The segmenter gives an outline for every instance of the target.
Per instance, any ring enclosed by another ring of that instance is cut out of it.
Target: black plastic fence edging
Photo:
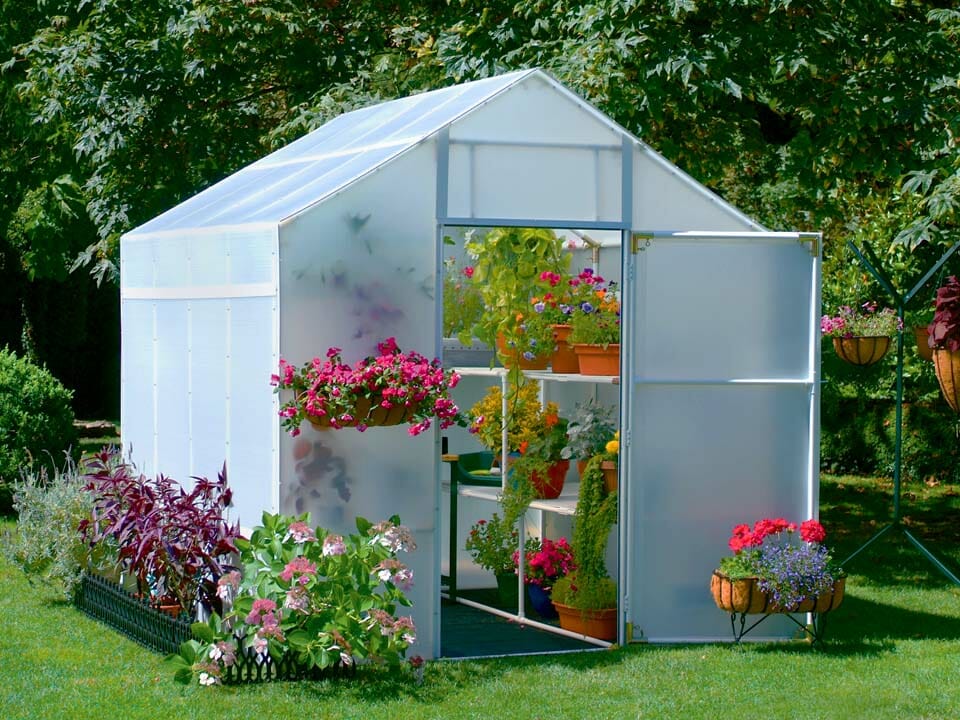
[[[192,639],[191,627],[193,620],[183,614],[176,618],[151,606],[147,602],[128,593],[118,584],[98,576],[84,574],[75,597],[75,605],[87,615],[109,626],[150,650],[165,654],[177,654],[183,642]],[[221,680],[224,684],[237,684],[287,680],[315,680],[337,677],[351,677],[355,675],[355,665],[343,665],[322,669],[305,666],[289,654],[276,661],[269,655],[257,655],[252,648],[242,649],[237,641],[236,659],[232,665],[223,669]]]
[[[128,593],[118,584],[98,576],[84,574],[75,598],[75,605],[87,615],[109,626],[150,650],[165,654],[177,653],[182,643],[192,638],[191,625],[193,620],[183,614],[178,618],[151,606],[147,602]]]

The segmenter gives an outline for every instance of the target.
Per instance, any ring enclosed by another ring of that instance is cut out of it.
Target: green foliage
[[[515,567],[513,556],[517,549],[519,533],[516,527],[516,516],[502,517],[495,512],[490,520],[480,520],[472,526],[468,534],[465,546],[476,564],[492,573],[512,573]]]
[[[0,512],[10,508],[12,486],[22,471],[37,471],[42,468],[52,470],[72,445],[75,438],[71,405],[72,393],[68,390],[44,368],[37,366],[4,348],[0,353],[0,426],[3,430],[0,440]]]
[[[104,546],[93,557],[89,547],[83,542],[78,529],[79,523],[90,516],[92,497],[82,490],[86,480],[73,461],[68,459],[62,469],[58,468],[48,475],[45,469],[27,472],[14,484],[13,505],[18,515],[17,526],[4,545],[4,550],[10,559],[27,574],[28,580],[50,585],[60,590],[68,599],[72,597],[84,569],[109,564],[108,551]]]
[[[411,605],[403,592],[413,584],[412,572],[397,559],[397,552],[416,549],[409,529],[400,524],[396,516],[375,525],[362,518],[357,519],[358,533],[343,537],[309,525],[309,514],[293,517],[263,513],[262,524],[254,529],[249,540],[237,540],[243,572],[230,572],[219,580],[218,594],[233,602],[223,617],[213,612],[208,622],[193,625],[200,643],[185,643],[173,665],[176,678],[187,682],[196,677],[201,685],[217,684],[225,669],[233,665],[239,653],[272,657],[275,661],[292,654],[304,667],[321,669],[360,661],[397,666],[416,635],[410,616],[396,617],[398,607]]]

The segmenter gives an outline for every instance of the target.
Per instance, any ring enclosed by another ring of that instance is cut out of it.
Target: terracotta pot
[[[812,599],[805,600],[795,607],[785,608],[775,605],[767,594],[760,589],[758,577],[733,580],[716,570],[711,577],[710,589],[717,607],[731,613],[761,614],[809,612],[823,613],[836,609],[843,601],[845,586],[845,576],[836,580],[831,590]]]
[[[543,370],[547,368],[550,357],[549,355],[537,355],[531,360],[527,359],[515,349],[507,347],[507,342],[503,335],[499,334],[497,337],[497,343],[498,355],[505,368],[511,368],[518,362],[520,369],[527,370]]]
[[[582,610],[554,602],[553,604],[559,615],[560,625],[562,629],[603,640],[612,641],[617,639],[617,608],[611,608],[592,610]]]
[[[532,473],[530,479],[532,485],[537,494],[540,499],[555,499],[561,494],[570,464],[570,460],[560,460],[553,463],[547,471],[547,478],[542,478],[539,473]]]
[[[919,356],[925,360],[933,360],[933,348],[929,347],[928,340],[929,337],[926,326],[915,326],[913,331],[917,345],[917,351]]]
[[[578,357],[572,346],[568,344],[567,339],[573,327],[565,324],[557,324],[553,326],[553,336],[555,343],[555,348],[551,360],[551,368],[553,373],[565,373],[574,374],[580,372]]]
[[[838,356],[848,363],[859,366],[866,366],[874,364],[884,357],[890,346],[891,338],[886,336],[860,336],[856,337],[844,338],[836,337],[832,338],[834,348]]]
[[[618,492],[618,465],[616,461],[610,461],[606,460],[601,462],[601,470],[603,474],[605,490],[609,493]]]
[[[619,344],[610,344],[605,349],[602,345],[584,344],[575,344],[574,348],[578,358],[580,374],[594,376],[604,376],[619,375]]]
[[[576,461],[576,467],[578,474],[578,476],[581,480],[585,470],[588,460],[586,459],[581,459]]]
[[[952,351],[941,348],[933,349],[933,359],[936,375],[943,395],[954,412],[960,412],[960,351]]]

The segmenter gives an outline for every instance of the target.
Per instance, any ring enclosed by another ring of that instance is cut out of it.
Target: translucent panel
[[[813,261],[807,247],[791,240],[778,242],[705,240],[697,242],[655,239],[639,256],[638,303],[637,313],[640,330],[636,335],[637,372],[647,378],[668,379],[791,378],[801,380],[811,377],[810,327],[813,284],[811,280]]]
[[[638,145],[634,155],[634,189],[633,228],[637,230],[704,230],[721,231],[758,230],[762,228],[684,173],[651,150]]]
[[[174,237],[164,238],[162,242],[154,241],[155,274],[154,272],[155,287],[174,287],[183,285],[189,277],[189,265],[188,240],[187,236],[181,235]]]
[[[228,238],[229,256],[230,281],[235,284],[273,283],[273,275],[275,244],[272,237],[273,233],[232,233]]]
[[[121,437],[125,452],[132,452],[132,459],[140,470],[146,473],[153,473],[155,428],[154,423],[154,380],[153,376],[154,338],[153,301],[134,301],[124,299],[121,304],[121,329],[123,341],[121,347]]]
[[[389,158],[411,147],[492,96],[531,73],[524,71],[393,101],[344,115],[312,133],[229,177],[133,231],[138,234],[190,227],[201,227],[259,221],[276,222],[287,218],[375,168]],[[349,153],[352,148],[360,154]]]
[[[220,469],[226,458],[227,436],[227,401],[229,376],[227,372],[228,300],[204,300],[190,302],[189,309],[191,326],[189,351],[190,365],[190,416],[191,474],[211,477]],[[233,486],[236,479],[231,465],[228,469],[228,479]]]
[[[650,641],[730,639],[729,615],[717,609],[708,591],[710,575],[725,554],[732,526],[741,522],[750,523],[764,517],[785,517],[799,522],[807,515],[810,388],[793,386],[767,387],[691,387],[637,386],[634,397],[632,472],[630,479],[632,540],[631,585],[633,621]],[[760,630],[760,636],[790,636],[796,627],[769,619]]]
[[[451,141],[522,141],[538,143],[609,144],[620,146],[622,134],[610,121],[568,92],[555,86],[543,75],[537,74],[513,89],[494,98],[457,123],[451,130]]]
[[[163,301],[156,304],[156,348],[157,410],[156,447],[158,471],[188,485],[190,476],[189,437],[188,354],[187,301]]]
[[[228,257],[228,236],[224,234],[203,233],[191,236],[190,249],[191,267],[190,284],[203,284],[215,286],[225,285],[229,280],[228,271],[231,262]]]
[[[124,237],[121,241],[120,251],[121,263],[121,289],[132,288],[152,287],[154,282],[154,245],[152,241],[143,239],[139,240]]]
[[[435,355],[434,275],[436,271],[433,178],[434,148],[430,144],[412,151],[311,212],[297,217],[281,229],[281,356],[299,365],[333,346],[343,348],[344,359],[352,362],[374,351],[378,341],[394,335],[401,348]],[[419,547],[410,559],[416,575],[413,612],[419,630],[416,654],[431,655],[436,591],[433,548],[434,512],[438,500],[435,470],[436,450],[434,433],[411,439],[404,427],[316,432],[306,425],[300,438],[283,437],[280,446],[281,509],[285,512],[310,511],[315,522],[342,532],[353,530],[356,515],[378,521],[395,513],[414,530]]]
[[[602,153],[590,149],[542,148],[497,145],[452,145],[450,160],[450,188],[448,214],[456,217],[543,218],[588,221],[601,220],[620,221],[620,185],[619,154],[608,151]],[[600,154],[617,157],[617,162],[600,163]],[[601,179],[598,174],[605,167],[608,173]]]
[[[273,451],[275,432],[273,390],[269,383],[270,376],[275,370],[273,351],[273,298],[248,298],[230,301],[229,324],[229,445],[226,456],[230,481],[235,491],[233,518],[239,518],[242,525],[249,527],[258,523],[263,510],[273,510],[274,455]]]

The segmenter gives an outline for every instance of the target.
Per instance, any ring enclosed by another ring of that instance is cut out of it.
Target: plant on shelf
[[[79,533],[91,547],[106,544],[115,547],[121,571],[135,575],[140,593],[148,593],[152,603],[159,605],[175,604],[191,613],[198,601],[209,607],[216,607],[215,584],[224,571],[228,556],[238,550],[235,544],[240,536],[238,524],[228,524],[225,511],[231,503],[232,491],[227,487],[226,466],[215,480],[195,477],[192,489],[187,491],[175,481],[162,475],[151,478],[138,473],[124,461],[117,450],[112,449],[90,456],[85,465],[86,490],[93,496],[91,514],[78,525]]]
[[[473,282],[479,287],[485,307],[480,318],[473,328],[472,335],[494,347],[500,335],[508,351],[530,359],[552,348],[552,339],[537,338],[525,330],[524,319],[529,313],[530,299],[536,295],[540,276],[543,272],[566,273],[571,257],[565,250],[564,242],[552,230],[541,228],[496,227],[479,238],[470,237],[464,247],[473,260]]]
[[[960,412],[960,385],[957,380],[960,376],[960,283],[956,276],[950,276],[944,284],[937,290],[932,321],[928,327],[929,347],[933,349],[933,358],[935,370],[943,395],[955,412]]]
[[[600,465],[603,457],[598,455],[589,460],[581,478],[579,496],[574,519],[572,544],[577,567],[575,571],[557,580],[552,589],[552,599],[560,614],[561,626],[608,640],[616,639],[616,627],[617,589],[606,568],[605,558],[610,529],[617,519],[618,507],[617,493],[611,493],[606,490]]]
[[[876,302],[868,301],[855,308],[843,305],[835,316],[821,316],[821,331],[824,337],[831,338],[835,351],[840,358],[853,365],[867,366],[877,362],[884,357],[890,346],[890,339],[902,329],[902,323],[895,310],[888,308],[879,309]]]
[[[395,516],[374,525],[361,517],[356,520],[357,533],[344,536],[310,525],[309,514],[293,517],[263,513],[261,526],[255,527],[249,540],[238,540],[242,572],[232,572],[222,577],[217,590],[228,608],[223,614],[213,613],[207,622],[191,626],[196,639],[183,644],[180,654],[169,658],[178,680],[212,686],[228,679],[240,680],[240,665],[259,674],[258,667],[269,660],[275,664],[290,659],[306,671],[337,667],[352,667],[361,662],[399,666],[408,647],[417,639],[412,617],[398,615],[398,608],[412,605],[404,594],[413,585],[413,572],[398,559],[398,553],[412,551],[416,547],[409,529]]]
[[[477,283],[473,282],[474,268],[468,265],[460,268],[455,257],[449,257],[444,260],[443,295],[443,337],[456,337],[466,346],[471,345],[473,328],[481,318],[483,311],[483,298]]]
[[[558,414],[555,403],[549,403],[542,415],[543,423],[538,435],[533,441],[523,441],[518,449],[519,457],[513,460],[510,471],[512,480],[508,485],[503,500],[505,507],[517,504],[523,506],[513,511],[517,518],[532,499],[543,498],[551,499],[558,497],[562,491],[566,475],[569,468],[569,460],[561,458],[561,452],[567,441],[567,432],[568,422]]]
[[[497,575],[515,575],[514,553],[517,549],[519,534],[514,522],[511,522],[506,518],[494,513],[490,520],[481,519],[474,523],[468,534],[465,547],[477,565]]]
[[[564,459],[586,462],[590,458],[604,451],[606,444],[616,430],[613,407],[603,405],[592,398],[586,402],[576,405],[567,429],[568,442],[559,455]]]
[[[823,526],[815,519],[806,520],[798,526],[782,518],[758,520],[753,526],[741,524],[734,527],[728,544],[734,555],[722,558],[711,582],[711,588],[718,606],[732,612],[789,612],[834,609],[842,599],[844,574],[832,564],[829,550],[822,543],[826,535]]]
[[[569,340],[572,344],[588,344],[605,346],[619,344],[621,324],[620,319],[620,302],[619,293],[615,281],[606,281],[590,269],[586,269],[577,276],[573,301],[574,309],[570,317],[570,323],[572,328]]]
[[[455,372],[445,371],[438,359],[430,360],[416,352],[403,353],[391,336],[377,345],[379,355],[367,357],[352,366],[343,362],[340,348],[329,348],[325,359],[315,358],[298,369],[281,359],[279,373],[270,378],[277,391],[293,390],[292,396],[283,403],[279,411],[283,426],[293,436],[299,435],[302,421],[308,420],[318,427],[328,426],[333,428],[354,427],[363,432],[369,425],[409,423],[408,433],[414,437],[429,428],[434,417],[439,419],[441,428],[466,423],[449,394],[458,383],[459,377]]]
[[[526,382],[521,377],[518,383],[509,383],[507,393],[507,413],[509,418],[507,438],[507,452],[518,452],[538,440],[547,424],[547,416],[558,416],[558,406],[550,401],[544,409],[540,402],[538,385],[533,382]],[[495,457],[499,456],[502,444],[502,432],[503,414],[501,385],[489,387],[485,396],[472,407],[469,413],[470,421],[468,429],[485,446],[494,452]]]

